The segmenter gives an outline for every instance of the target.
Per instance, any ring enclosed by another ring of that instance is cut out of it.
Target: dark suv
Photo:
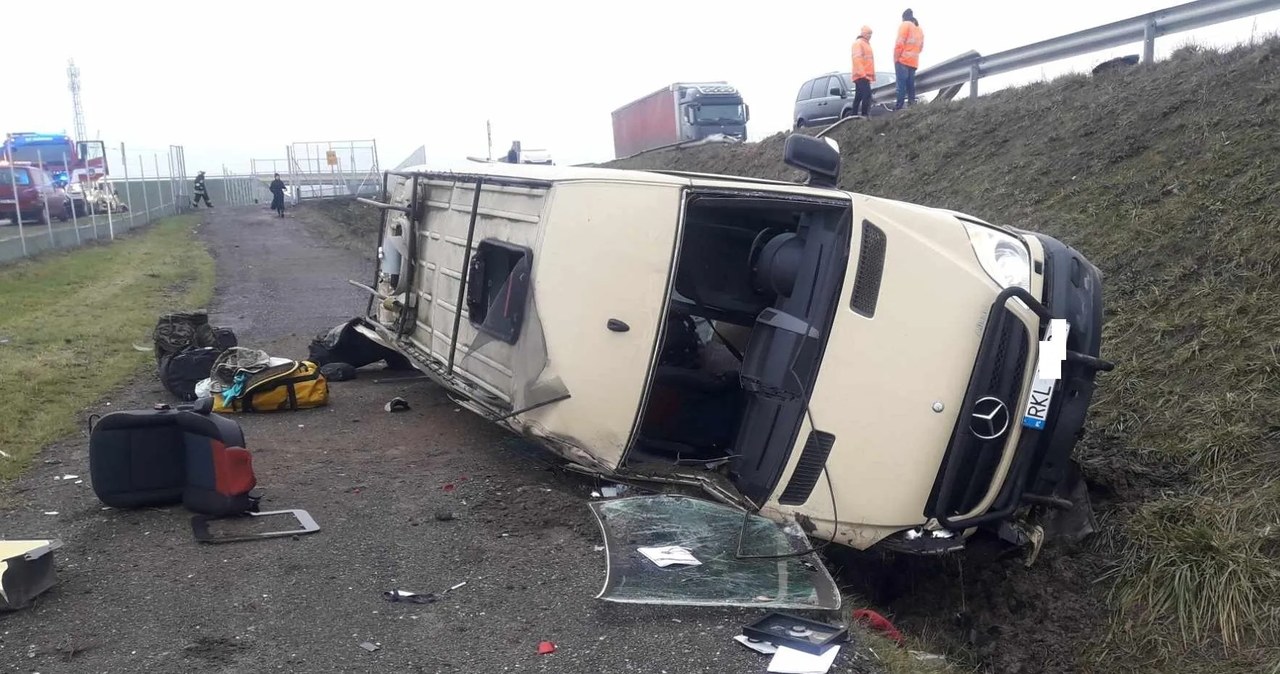
[[[795,129],[812,126],[831,123],[854,114],[853,108],[854,88],[851,74],[834,72],[807,81],[800,88],[796,99],[794,113]],[[894,83],[895,74],[887,72],[876,72],[876,80],[871,84],[873,88]],[[869,115],[873,117],[891,112],[891,107],[885,104],[872,104]]]
[[[64,190],[56,185],[50,174],[36,166],[16,163],[12,167],[0,161],[0,219],[8,219],[10,224],[17,224],[17,216],[19,212],[24,223],[49,224],[51,216],[63,221],[70,219],[72,214],[72,201]]]

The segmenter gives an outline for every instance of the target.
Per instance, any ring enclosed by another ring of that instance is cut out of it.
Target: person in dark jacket
[[[284,199],[285,185],[277,172],[269,186],[269,191],[273,194],[271,208],[279,214],[279,217],[284,217],[285,204]]]
[[[194,182],[194,193],[193,197],[192,208],[198,208],[200,200],[203,199],[208,208],[214,208],[209,199],[205,182],[205,171],[199,171]]]

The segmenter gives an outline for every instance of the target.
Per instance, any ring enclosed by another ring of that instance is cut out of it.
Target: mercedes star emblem
[[[1007,430],[1010,423],[1010,414],[1005,404],[1000,400],[991,396],[987,396],[980,399],[973,404],[970,422],[970,430],[978,438],[982,440],[991,440],[1001,437]]]

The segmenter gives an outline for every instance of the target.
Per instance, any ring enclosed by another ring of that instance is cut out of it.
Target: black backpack
[[[213,346],[203,348],[189,349],[176,354],[162,356],[157,367],[160,380],[165,389],[182,401],[196,401],[195,387],[201,381],[209,377],[213,366],[221,351]]]

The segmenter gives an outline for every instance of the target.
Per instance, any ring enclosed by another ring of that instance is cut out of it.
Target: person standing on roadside
[[[906,9],[902,16],[903,20],[898,30],[894,53],[897,90],[895,110],[901,110],[905,99],[908,105],[915,105],[915,74],[919,64],[919,56],[923,48],[924,34],[911,9]]]
[[[202,169],[198,173],[195,179],[194,184],[192,208],[198,208],[200,200],[203,199],[208,208],[214,208],[209,199],[205,182],[205,173]]]
[[[874,57],[869,41],[873,30],[868,26],[862,26],[859,37],[853,42],[852,53],[852,77],[855,89],[855,94],[853,104],[853,115],[863,117],[868,117],[871,103],[871,84],[875,80]]]
[[[269,191],[273,194],[271,208],[277,212],[280,217],[284,217],[285,204],[284,199],[285,185],[277,172],[269,186]]]

